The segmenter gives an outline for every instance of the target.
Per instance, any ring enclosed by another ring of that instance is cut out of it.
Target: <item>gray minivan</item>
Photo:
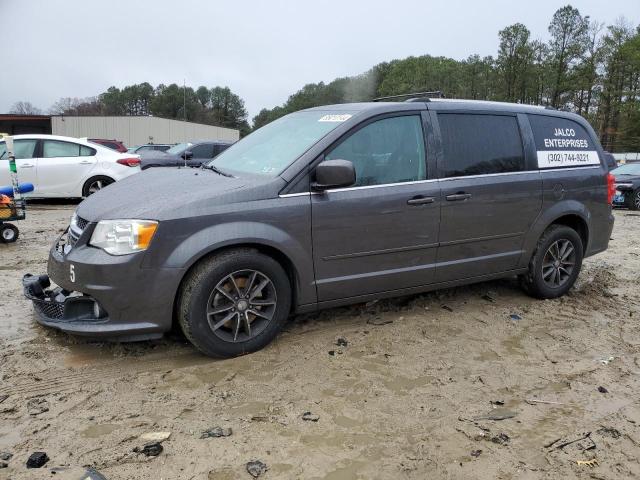
[[[51,247],[47,275],[24,277],[25,294],[33,301],[39,323],[75,334],[133,340],[156,337],[178,324],[192,343],[207,356],[228,357],[262,349],[279,333],[290,314],[517,275],[527,293],[538,298],[556,298],[569,290],[578,276],[583,258],[606,250],[613,225],[611,202],[615,188],[596,135],[586,121],[577,115],[538,107],[501,103],[418,98],[408,102],[362,103],[318,107],[287,115],[252,133],[201,168],[152,169],[118,182],[84,200],[78,207],[67,230]]]

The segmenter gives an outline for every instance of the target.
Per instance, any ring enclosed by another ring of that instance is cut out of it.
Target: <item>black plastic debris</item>
[[[344,338],[340,337],[342,338],[338,338],[335,344],[338,346],[345,347],[348,345],[348,341]]]
[[[8,468],[8,463],[4,462],[0,462],[0,469]]]
[[[507,434],[503,433],[499,433],[499,434],[492,437],[490,438],[491,442],[497,444],[502,445],[506,445],[510,442],[510,438]]]
[[[252,477],[256,478],[265,473],[268,469],[266,464],[258,460],[252,460],[246,464],[246,470]]]
[[[319,419],[320,418],[319,415],[313,414],[310,412],[308,411],[303,413],[302,418],[305,421],[317,422]]]
[[[476,458],[480,456],[482,454],[483,450],[479,449],[469,452],[471,456]]]
[[[599,390],[597,391],[604,394],[608,393],[608,391],[605,387],[601,386],[599,386],[597,390]]]
[[[13,454],[9,452],[0,452],[0,460],[5,461],[9,461],[13,456]]]
[[[142,448],[136,447],[132,450],[136,453],[141,453],[149,457],[154,457],[160,455],[163,450],[163,446],[158,442],[149,443],[145,444]]]
[[[40,468],[46,464],[49,460],[49,458],[45,452],[35,452],[31,454],[26,463],[26,468]]]

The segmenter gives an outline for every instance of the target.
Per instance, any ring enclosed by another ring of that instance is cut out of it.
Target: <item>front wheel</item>
[[[576,231],[569,227],[562,225],[551,225],[543,234],[539,240],[535,251],[530,261],[528,273],[521,277],[521,282],[526,292],[535,298],[546,299],[556,298],[565,294],[574,284],[580,271],[583,257],[583,246],[581,238]]]
[[[626,196],[626,200],[627,206],[630,210],[634,210],[635,211],[640,210],[640,188],[632,192],[629,192]]]
[[[204,354],[214,357],[233,357],[261,349],[273,340],[284,326],[290,312],[291,302],[291,289],[288,277],[281,265],[272,258],[251,249],[236,249],[214,255],[200,262],[186,277],[180,289],[178,307],[178,320],[186,337]]]

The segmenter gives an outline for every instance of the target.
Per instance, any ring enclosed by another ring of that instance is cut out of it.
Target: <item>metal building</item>
[[[84,137],[121,140],[127,147],[149,143],[176,143],[199,140],[208,140],[237,141],[239,137],[239,130],[149,116],[56,116],[0,115],[0,132],[11,134],[38,133],[46,133],[80,138]]]

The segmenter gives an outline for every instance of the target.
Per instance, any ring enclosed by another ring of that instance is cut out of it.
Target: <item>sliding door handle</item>
[[[461,201],[465,200],[470,199],[472,195],[468,193],[458,193],[456,194],[452,194],[445,197],[447,201]]]
[[[409,205],[420,205],[433,203],[436,199],[433,197],[417,196],[408,200],[407,203]]]

